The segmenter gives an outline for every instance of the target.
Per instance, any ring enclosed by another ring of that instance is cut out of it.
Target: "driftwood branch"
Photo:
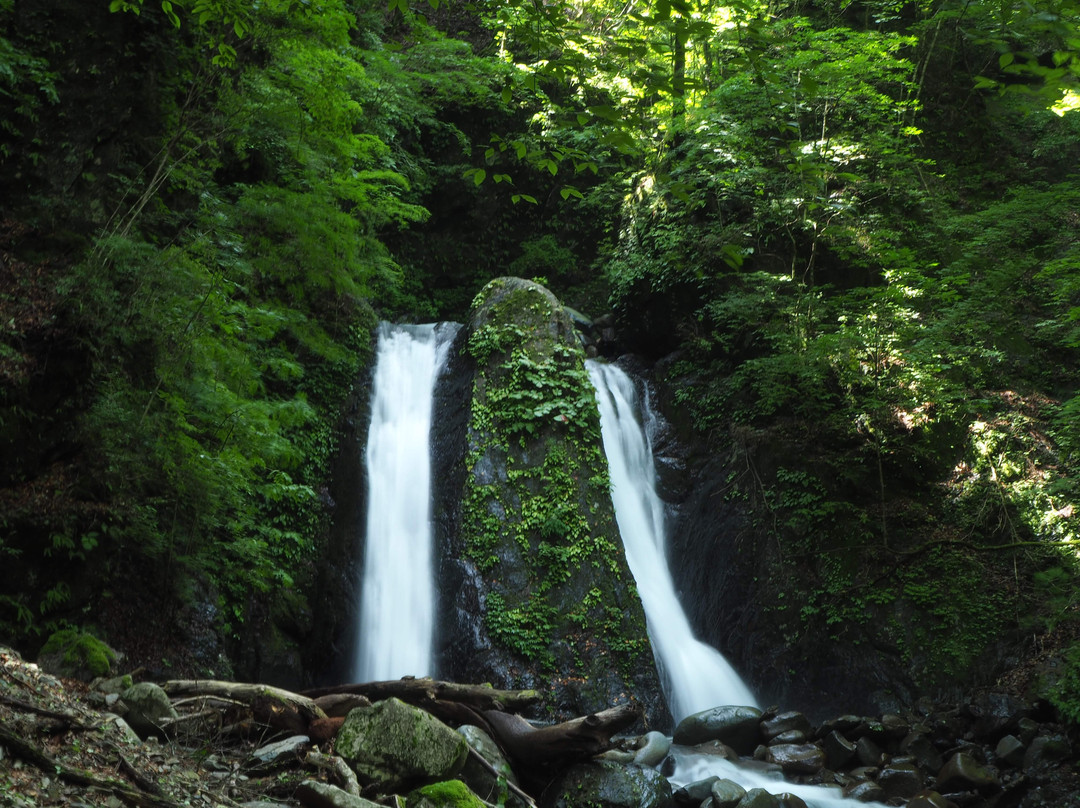
[[[641,712],[637,705],[620,705],[603,711],[562,723],[538,728],[519,716],[487,710],[484,715],[495,734],[495,738],[511,758],[520,766],[533,769],[558,765],[563,765],[590,758],[612,748],[611,736],[628,727],[640,718]]]
[[[310,721],[327,718],[326,714],[311,698],[278,688],[260,684],[248,684],[214,680],[173,680],[164,683],[163,688],[171,696],[189,696],[210,695],[242,702],[250,706],[256,719],[278,729],[301,734],[306,733]]]
[[[411,704],[418,706],[437,701],[462,703],[479,710],[496,710],[506,712],[517,712],[540,702],[540,694],[534,690],[499,690],[489,686],[463,684],[423,678],[363,683],[345,684],[305,691],[303,695],[314,699],[332,694],[353,694],[365,696],[373,701],[394,697]]]

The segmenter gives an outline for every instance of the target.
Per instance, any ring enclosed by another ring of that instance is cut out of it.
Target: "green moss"
[[[485,803],[481,800],[460,780],[449,780],[425,786],[410,793],[407,798],[407,805],[411,808],[415,806],[427,806],[431,808],[485,808]]]
[[[107,676],[110,671],[112,664],[116,659],[115,652],[104,643],[92,635],[78,630],[69,628],[54,632],[47,640],[41,651],[42,655],[62,653],[62,667],[65,674],[72,675],[81,670],[86,671],[93,677]]]
[[[617,669],[627,675],[638,667],[652,665],[643,616],[619,539],[609,492],[610,480],[603,451],[595,393],[584,365],[584,354],[562,309],[546,290],[530,284],[507,289],[507,281],[496,281],[478,296],[467,351],[478,363],[473,388],[462,523],[463,551],[489,580],[484,616],[488,630],[499,644],[551,673],[577,671],[587,678]],[[597,642],[610,654],[601,667],[587,647]]]

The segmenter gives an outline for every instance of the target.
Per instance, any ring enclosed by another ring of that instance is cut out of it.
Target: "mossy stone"
[[[468,752],[468,745],[462,736],[430,714],[392,697],[367,707],[359,707],[349,712],[339,732],[335,747],[337,754],[353,767],[360,779],[386,790],[395,790],[402,786],[432,783],[452,778],[463,768]]]
[[[460,780],[449,780],[435,783],[416,789],[408,795],[406,801],[408,808],[486,808],[486,804],[481,800]]]
[[[95,678],[108,676],[117,657],[116,652],[103,642],[91,634],[75,629],[64,629],[51,634],[39,654],[38,664],[42,669],[59,676],[89,681]]]

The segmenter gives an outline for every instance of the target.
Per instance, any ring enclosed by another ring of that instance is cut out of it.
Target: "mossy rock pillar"
[[[581,715],[638,697],[655,723],[666,719],[643,613],[615,523],[595,395],[584,366],[584,354],[572,323],[559,301],[541,285],[513,277],[490,282],[474,301],[470,320],[458,341],[463,364],[472,366],[469,416],[458,466],[447,478],[460,485],[460,510],[446,549],[454,567],[446,611],[456,614],[446,646],[450,675],[512,687],[529,687],[547,691],[543,703],[557,716]]]

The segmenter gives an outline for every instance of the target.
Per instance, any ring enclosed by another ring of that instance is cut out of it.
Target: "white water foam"
[[[431,481],[430,437],[435,384],[457,327],[450,324],[409,326],[381,323],[379,329],[371,406],[371,417],[365,457],[367,477],[367,510],[361,603],[353,681],[364,682],[434,674],[432,655],[435,605],[432,556]]]

